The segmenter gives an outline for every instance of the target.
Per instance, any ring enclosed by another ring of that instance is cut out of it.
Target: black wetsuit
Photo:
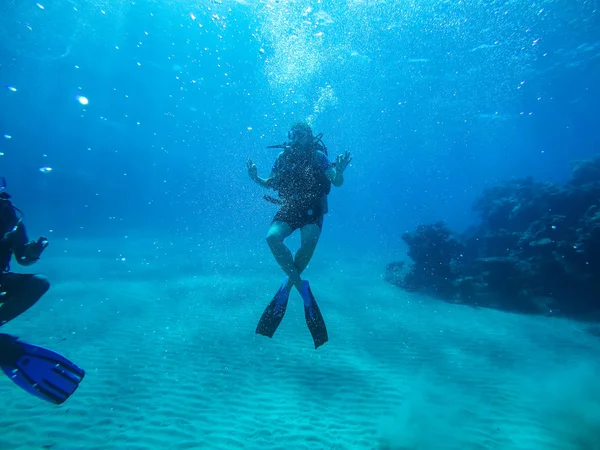
[[[28,241],[28,239],[24,224],[20,220],[14,207],[8,198],[0,198],[0,266],[2,274],[10,270],[10,261],[14,252],[16,257],[23,257],[25,246]]]
[[[19,274],[9,272],[11,259],[13,255],[18,258],[23,258],[25,254],[25,246],[29,242],[24,224],[20,221],[16,210],[5,194],[4,198],[0,197],[0,265],[1,269],[0,278],[0,326],[16,317],[31,307],[49,289],[49,282],[43,277],[31,274]]]
[[[291,151],[285,151],[279,155],[273,167],[269,187],[278,192],[282,203],[281,207],[274,217],[273,222],[284,222],[294,230],[309,224],[315,224],[322,228],[324,216],[327,212],[327,197],[331,188],[331,183],[325,172],[332,166],[325,154],[319,151],[314,152],[308,156],[298,155]]]

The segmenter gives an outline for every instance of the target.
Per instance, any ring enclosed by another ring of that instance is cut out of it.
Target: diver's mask
[[[306,147],[310,147],[312,143],[314,138],[313,139],[312,133],[307,132],[306,130],[298,129],[292,129],[288,131],[288,139],[292,148],[296,149],[300,149]]]

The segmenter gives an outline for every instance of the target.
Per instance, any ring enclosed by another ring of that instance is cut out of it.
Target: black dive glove
[[[35,261],[39,259],[41,255],[44,250],[48,245],[48,241],[46,237],[41,237],[36,241],[32,241],[25,245],[24,258],[29,261]]]

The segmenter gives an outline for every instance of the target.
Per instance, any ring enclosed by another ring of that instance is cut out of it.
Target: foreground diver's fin
[[[256,329],[256,333],[272,338],[274,334],[281,322],[284,316],[286,311],[290,293],[286,290],[287,278],[286,279],[274,297],[264,311],[259,321]]]
[[[13,382],[32,395],[57,405],[64,403],[75,391],[85,376],[85,371],[59,354],[49,350],[19,341],[16,337],[5,334],[0,334],[0,367]]]
[[[305,314],[306,322],[313,339],[314,343],[316,349],[328,341],[328,335],[325,323],[322,315],[310,288],[308,281],[304,280],[302,283],[302,292],[301,294],[304,301]]]

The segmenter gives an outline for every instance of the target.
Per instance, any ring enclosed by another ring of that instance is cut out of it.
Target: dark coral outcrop
[[[480,219],[478,224],[462,234],[454,234],[442,223],[423,225],[403,235],[412,264],[390,263],[386,270],[386,280],[407,290],[432,294],[449,301],[530,313],[556,314],[591,319],[599,317],[600,309],[600,156],[592,159],[574,163],[570,180],[564,184],[540,183],[530,179],[511,180],[484,191],[473,207]]]

